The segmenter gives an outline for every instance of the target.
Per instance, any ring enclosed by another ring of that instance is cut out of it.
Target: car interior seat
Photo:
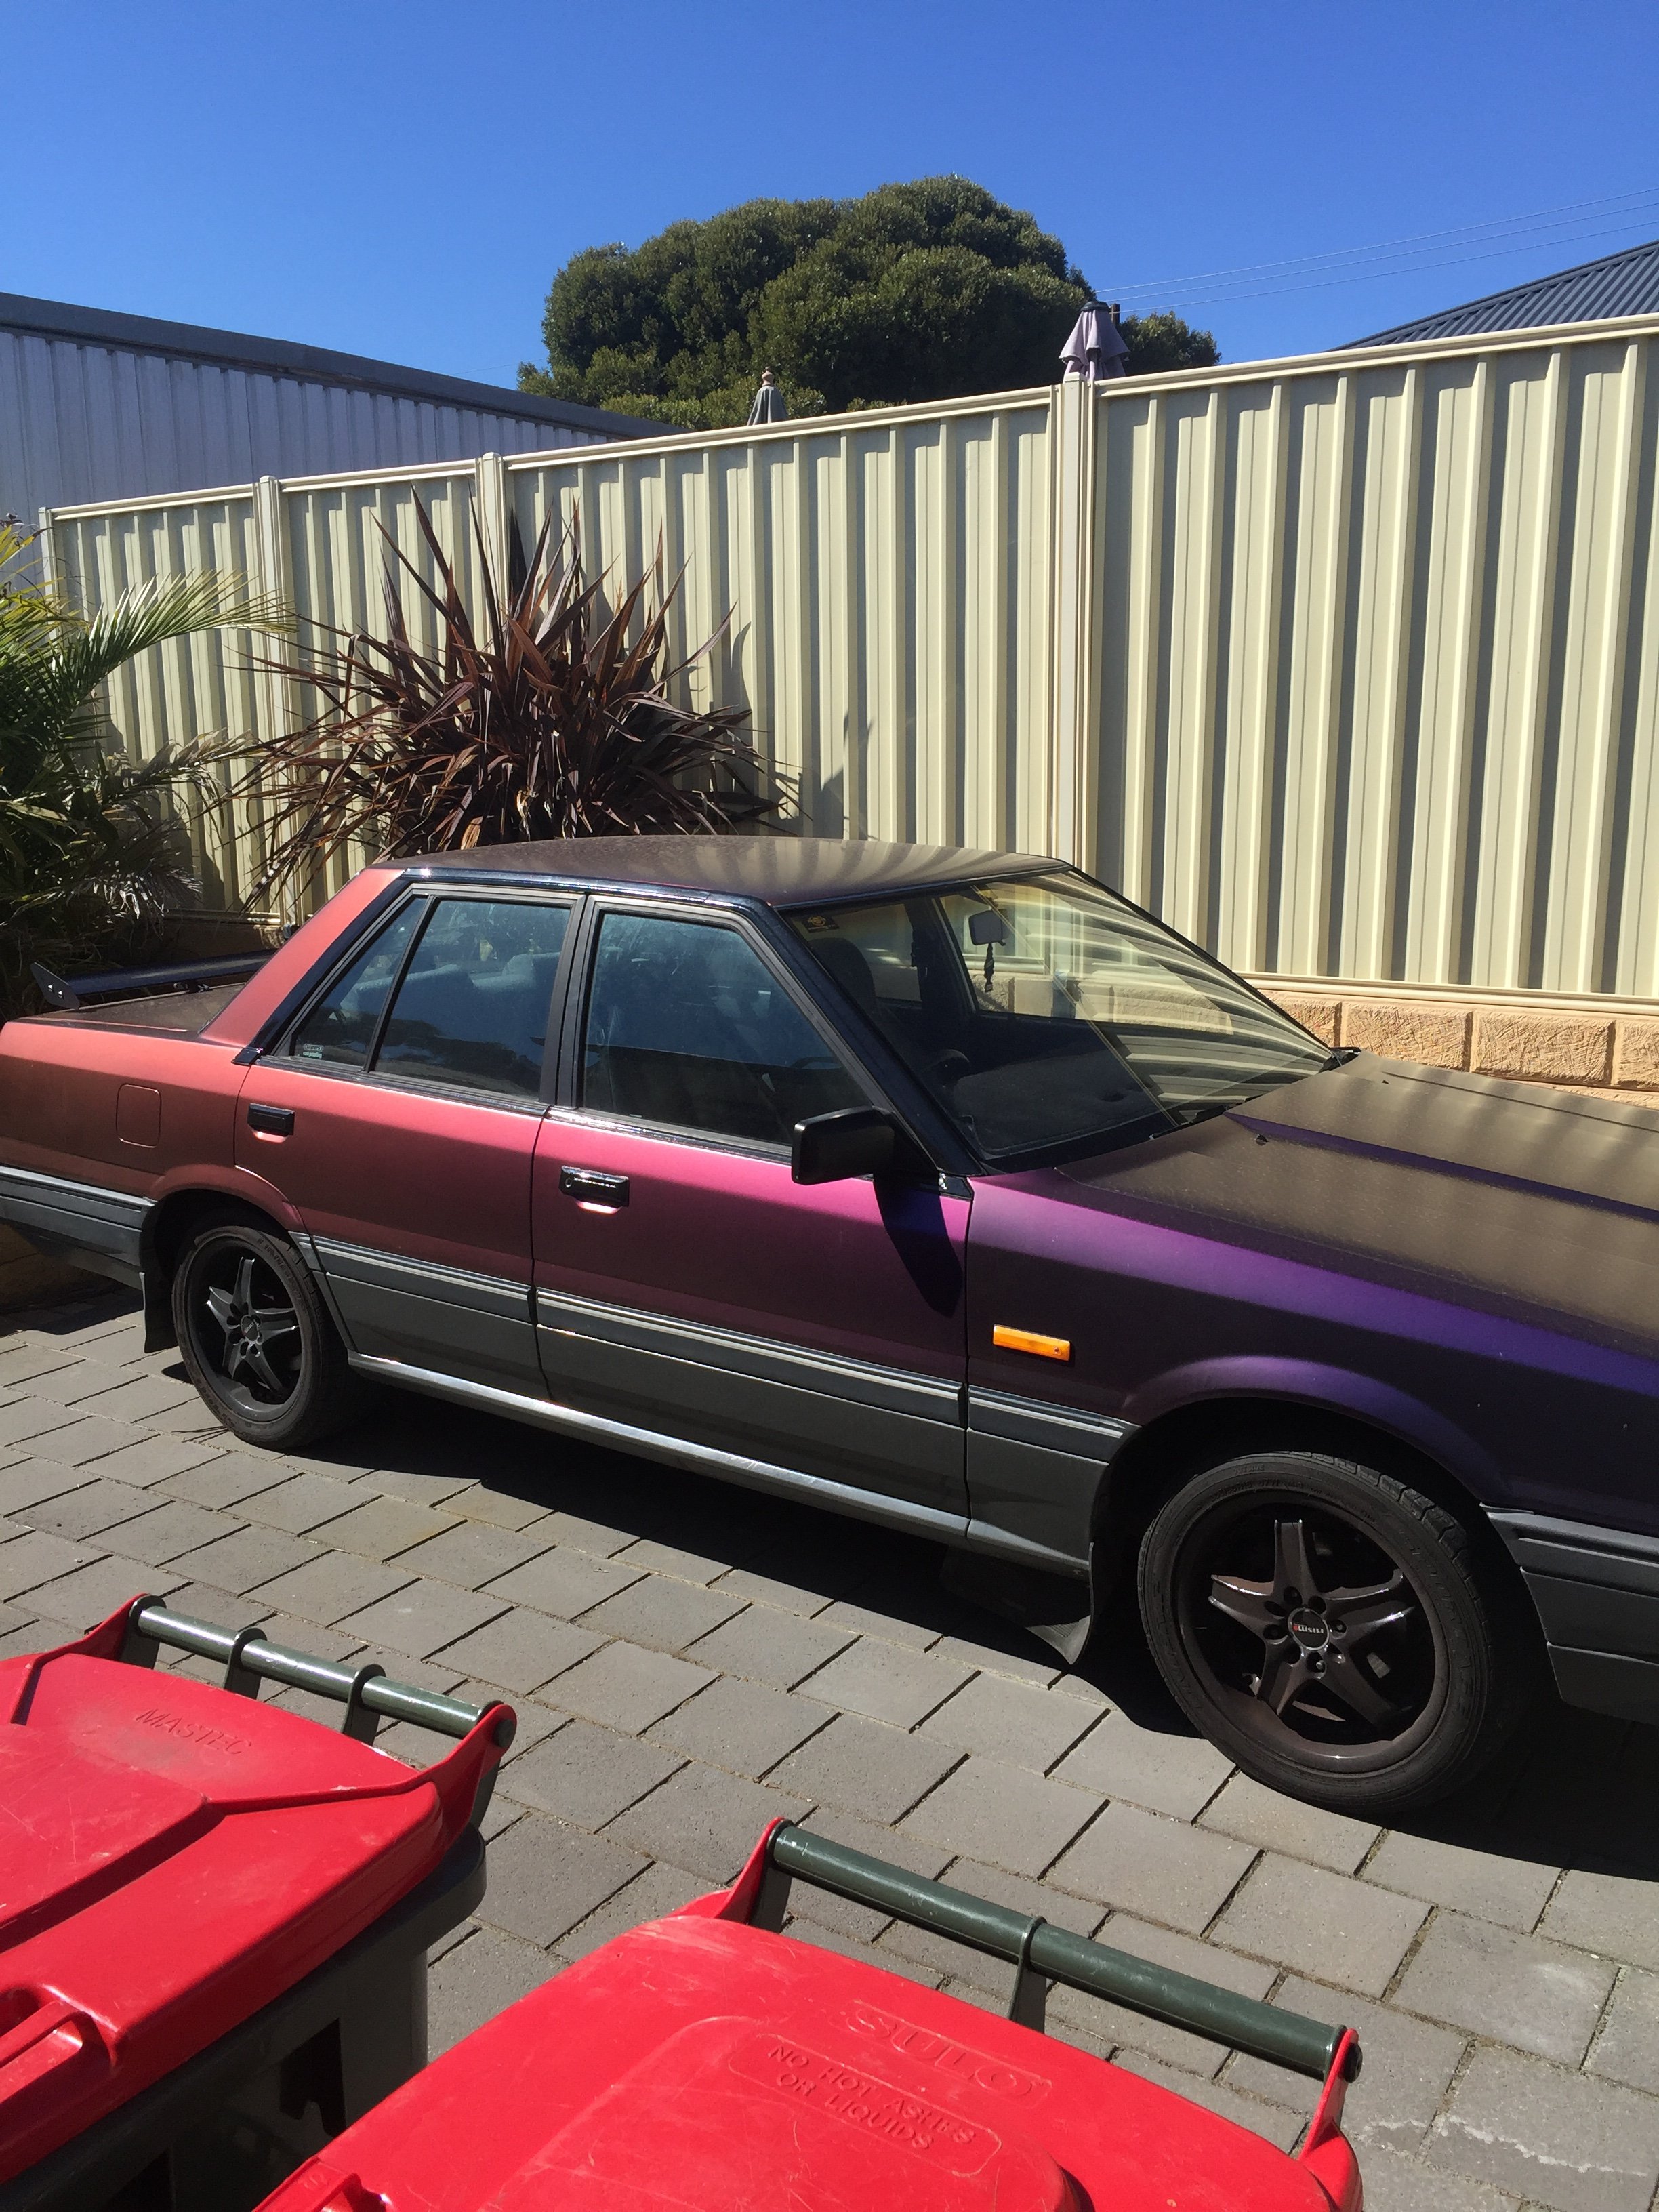
[[[813,948],[821,964],[864,1013],[873,1018],[877,1011],[877,994],[874,978],[866,957],[855,944],[842,937],[823,940]]]
[[[469,970],[457,963],[437,967],[410,969],[398,990],[387,1033],[387,1042],[400,1041],[422,1030],[437,1036],[474,1038],[490,1034],[496,1024],[491,1018],[493,1011],[479,992]]]

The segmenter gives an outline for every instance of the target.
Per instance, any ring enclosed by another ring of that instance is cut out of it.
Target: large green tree
[[[1029,387],[1057,377],[1059,349],[1091,289],[1059,240],[969,180],[951,175],[884,186],[856,200],[752,201],[702,222],[678,222],[632,251],[613,244],[579,252],[555,276],[543,322],[548,366],[520,368],[520,388],[705,428],[744,422],[763,367],[774,368],[793,415]],[[1219,358],[1212,336],[1164,313],[1124,322],[1131,370],[1208,365]]]

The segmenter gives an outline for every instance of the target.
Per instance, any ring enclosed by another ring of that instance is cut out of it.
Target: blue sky
[[[1659,234],[1659,9],[1598,0],[1567,4],[864,4],[530,0],[53,0],[8,11],[0,72],[10,163],[0,289],[308,342],[501,383],[539,348],[540,306],[557,265],[586,244],[626,240],[758,195],[855,194],[884,180],[955,170],[1038,216],[1105,295],[1148,306],[1175,299],[1237,359],[1312,349]],[[1376,258],[1284,270],[1268,266],[1571,207],[1547,228],[1459,235]]]

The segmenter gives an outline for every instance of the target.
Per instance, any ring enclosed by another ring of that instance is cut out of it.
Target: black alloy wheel
[[[187,1371],[216,1417],[242,1440],[271,1447],[288,1447],[329,1433],[357,1411],[363,1394],[310,1272],[284,1237],[240,1218],[216,1215],[198,1223],[179,1261],[172,1287],[174,1325]]]
[[[1148,1638],[1167,1684],[1195,1725],[1247,1771],[1269,1785],[1345,1811],[1400,1809],[1427,1802],[1471,1777],[1500,1746],[1524,1708],[1533,1676],[1504,1597],[1478,1567],[1468,1531],[1445,1509],[1398,1479],[1360,1464],[1288,1451],[1231,1461],[1172,1486],[1155,1516],[1141,1549],[1139,1595]]]
[[[1343,1753],[1382,1744],[1397,1746],[1421,1723],[1432,1702],[1437,1674],[1437,1643],[1431,1619],[1401,1566],[1352,1523],[1332,1513],[1312,1514],[1301,1499],[1289,1497],[1250,1506],[1209,1535],[1207,1588],[1200,1571],[1183,1577],[1178,1597],[1184,1638],[1202,1651],[1214,1679],[1244,1694],[1240,1718],[1271,1745],[1284,1738]]]
[[[208,1255],[199,1270],[194,1293],[202,1306],[200,1336],[207,1337],[215,1328],[219,1333],[216,1363],[225,1395],[247,1409],[280,1407],[290,1398],[300,1382],[302,1362],[300,1322],[285,1287],[268,1263],[251,1251],[226,1242]]]

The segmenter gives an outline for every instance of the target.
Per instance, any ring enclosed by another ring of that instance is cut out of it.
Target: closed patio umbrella
[[[769,366],[764,370],[747,419],[750,426],[788,420],[788,411],[783,393],[778,386],[773,371]]]
[[[1093,300],[1085,306],[1061,350],[1065,378],[1098,380],[1126,375],[1127,346],[1118,326],[1116,310]]]

